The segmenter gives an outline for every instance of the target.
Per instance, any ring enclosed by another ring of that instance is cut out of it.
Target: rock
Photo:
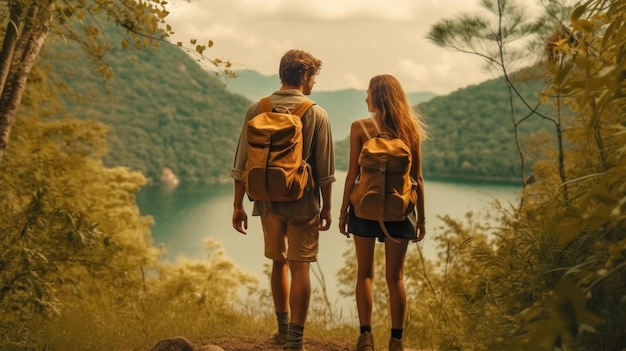
[[[204,345],[197,350],[200,351],[224,351],[224,349],[218,346],[212,345]]]
[[[174,337],[172,338],[164,339],[159,341],[150,351],[196,351],[196,349],[190,341],[183,337]]]
[[[180,182],[178,178],[171,169],[167,167],[163,169],[162,174],[160,179],[161,183],[170,187],[174,187],[178,186]]]
[[[204,345],[197,348],[187,339],[184,337],[174,337],[160,340],[150,351],[226,351],[220,347],[213,345]]]

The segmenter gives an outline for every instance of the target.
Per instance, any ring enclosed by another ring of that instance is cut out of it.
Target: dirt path
[[[217,340],[211,344],[221,347],[226,351],[282,351],[282,347],[274,341],[268,338],[244,338],[246,339],[230,340]],[[321,342],[316,340],[306,339],[305,336],[304,345],[306,351],[349,351],[353,345],[349,342],[342,343],[328,342]]]

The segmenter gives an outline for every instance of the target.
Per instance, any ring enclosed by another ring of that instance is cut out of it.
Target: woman
[[[425,234],[424,193],[423,179],[421,172],[421,142],[427,135],[422,123],[413,110],[399,81],[393,76],[385,74],[373,77],[370,81],[366,101],[367,105],[372,117],[354,121],[351,127],[349,168],[346,178],[339,220],[339,231],[348,237],[352,234],[354,238],[358,267],[356,290],[356,298],[361,334],[357,343],[356,351],[374,351],[374,345],[371,331],[373,301],[372,288],[374,273],[374,253],[376,238],[385,244],[385,269],[387,285],[389,290],[391,319],[391,332],[389,344],[389,351],[403,351],[402,338],[406,307],[406,294],[403,275],[404,261],[409,241],[421,241]],[[378,221],[368,220],[356,217],[354,210],[350,203],[350,196],[360,171],[358,161],[363,144],[372,136],[377,136],[381,132],[386,132],[401,140],[410,147],[412,155],[411,176],[417,183],[417,192],[418,198],[416,206],[417,225],[414,218],[399,222],[385,222],[385,226],[394,240],[385,240],[385,235]]]

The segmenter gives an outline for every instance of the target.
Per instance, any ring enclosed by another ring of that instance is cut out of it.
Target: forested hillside
[[[229,175],[243,115],[248,104],[246,99],[225,89],[223,81],[197,63],[181,49],[172,45],[162,44],[154,50],[129,51],[116,48],[109,51],[106,57],[116,75],[106,82],[93,71],[93,67],[84,57],[78,47],[58,42],[48,44],[45,54],[45,62],[53,67],[49,72],[61,72],[54,78],[66,83],[80,95],[64,98],[68,113],[79,119],[91,119],[105,123],[110,129],[108,140],[109,154],[104,158],[107,165],[123,165],[142,172],[149,178],[158,181],[164,168],[170,168],[183,182],[211,182],[224,181]],[[121,35],[114,26],[107,31],[113,45],[121,42]]]
[[[80,95],[66,95],[65,102],[69,115],[81,119],[91,119],[105,123],[110,129],[108,140],[109,154],[104,158],[107,165],[122,165],[142,172],[150,179],[158,181],[164,168],[170,168],[183,182],[227,182],[244,112],[253,97],[242,96],[253,91],[266,94],[280,87],[278,80],[258,75],[242,76],[224,81],[218,78],[179,48],[164,44],[156,49],[133,52],[115,48],[108,52],[106,58],[116,75],[107,82],[96,74],[92,65],[80,55],[80,51],[66,43],[51,43],[46,49],[45,60],[56,80],[63,82]],[[412,93],[410,99],[425,101],[417,105],[429,127],[431,139],[424,144],[424,174],[431,179],[459,179],[497,181],[518,181],[521,173],[504,81],[495,79],[481,84],[464,88],[445,96],[434,97],[429,93]],[[367,116],[363,93],[355,88],[334,92],[314,92],[312,97],[329,111],[336,145],[337,169],[347,169],[349,124],[355,119]],[[527,138],[549,125],[534,117],[523,124],[521,139]],[[535,95],[541,90],[538,81],[520,82],[517,88],[527,97]],[[519,115],[526,114],[528,110],[518,100],[515,104]],[[120,36],[111,28],[111,43],[117,43]]]
[[[426,176],[436,178],[511,181],[517,181],[520,177],[520,158],[515,142],[514,127],[511,119],[510,108],[506,85],[503,79],[494,79],[478,85],[467,87],[456,91],[445,97],[439,97],[418,105],[418,109],[423,116],[428,126],[431,139],[424,143],[423,155],[424,159],[423,169]],[[526,153],[525,144],[532,143],[533,137],[541,130],[547,130],[552,126],[534,115],[520,125],[519,138],[522,143],[522,152]],[[536,102],[545,85],[538,80],[523,81],[520,76],[520,81],[516,83],[516,87],[523,97],[529,101]],[[516,98],[514,104],[516,117],[520,118],[529,114],[529,108],[524,106],[520,99]],[[550,116],[552,108],[546,104],[537,109]],[[532,160],[528,161],[527,170],[532,166]]]

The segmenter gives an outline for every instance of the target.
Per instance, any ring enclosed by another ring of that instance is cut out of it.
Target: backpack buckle
[[[266,138],[264,144],[266,146],[272,145],[271,144],[271,139],[274,131],[271,129],[267,129],[266,132]]]
[[[387,167],[388,156],[386,155],[385,155],[381,157],[380,172],[382,173],[386,173]]]

